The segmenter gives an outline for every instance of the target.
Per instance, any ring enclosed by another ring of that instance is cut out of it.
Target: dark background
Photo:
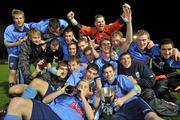
[[[75,17],[79,23],[87,25],[93,26],[94,18],[95,14],[101,14],[105,16],[107,24],[116,20],[122,12],[122,8],[121,7],[123,3],[127,3],[131,5],[132,9],[133,23],[134,34],[138,29],[146,29],[150,32],[151,38],[157,44],[159,40],[165,37],[168,37],[174,40],[175,44],[175,47],[180,48],[178,45],[179,35],[179,26],[180,18],[178,0],[164,0],[160,1],[156,0],[43,0],[45,1],[39,0],[7,0],[0,4],[0,59],[6,59],[7,57],[6,49],[3,43],[3,34],[4,30],[7,25],[12,24],[12,20],[11,13],[12,9],[20,9],[24,11],[26,18],[26,22],[37,22],[43,19],[52,17],[56,17],[61,18],[66,20],[66,14],[71,10],[75,12]],[[124,33],[125,28],[121,29]]]

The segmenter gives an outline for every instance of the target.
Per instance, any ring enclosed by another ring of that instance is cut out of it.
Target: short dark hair
[[[50,26],[53,30],[54,29],[60,28],[60,23],[58,18],[50,18],[49,21],[49,28]]]
[[[62,66],[67,66],[68,68],[68,61],[64,60],[65,61],[59,61],[57,67],[56,68],[58,69]]]
[[[114,67],[111,63],[107,63],[103,65],[102,69],[102,73],[104,73],[104,70],[109,67],[112,67],[114,71]]]
[[[92,48],[89,46],[88,46],[84,49],[83,53],[86,57],[86,52],[90,50],[91,52]]]
[[[72,28],[71,27],[67,27],[65,28],[63,33],[68,32],[72,32],[74,35],[74,32]]]
[[[91,63],[87,66],[87,70],[91,68],[95,69],[97,72],[98,73],[99,72],[99,68],[97,64],[93,63]]]
[[[111,46],[112,46],[112,43],[110,39],[104,38],[100,41],[100,47],[102,47],[102,43],[105,41],[109,41]]]
[[[159,44],[159,48],[161,48],[161,45],[167,44],[171,44],[174,48],[174,44],[173,41],[169,38],[164,38],[160,40]]]
[[[50,42],[50,44],[54,44],[55,46],[55,44],[61,46],[61,44],[60,40],[56,37],[54,38],[52,38]]]
[[[131,54],[129,52],[125,52],[120,55],[120,59],[119,59],[120,61],[122,57],[126,55],[128,55],[132,58]]]

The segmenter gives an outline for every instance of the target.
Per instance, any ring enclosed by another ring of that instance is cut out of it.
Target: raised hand
[[[76,26],[77,24],[78,26],[78,23],[75,19],[74,17],[75,15],[73,11],[71,11],[67,14],[67,18],[71,21],[72,25]]]
[[[123,3],[122,10],[123,8],[123,12],[122,16],[125,22],[130,22],[132,20],[131,13],[131,9],[130,5],[125,3],[124,5]]]
[[[67,18],[70,20],[72,20],[73,19],[75,15],[73,11],[71,11],[67,14]]]

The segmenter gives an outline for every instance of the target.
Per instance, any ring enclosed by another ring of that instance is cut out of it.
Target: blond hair
[[[41,36],[41,32],[37,29],[30,29],[28,33],[28,36],[31,37],[34,35],[36,35]]]
[[[103,15],[99,14],[98,14],[94,17],[94,21],[95,21],[99,18],[101,18],[101,17],[105,19],[105,17]]]
[[[147,35],[148,37],[148,39],[150,39],[150,35],[148,31],[144,29],[141,29],[137,31],[136,35],[138,36]]]
[[[80,43],[84,41],[86,43],[88,43],[88,39],[83,37],[80,37],[78,41],[78,43]]]
[[[111,39],[117,36],[121,37],[122,39],[123,37],[123,33],[119,31],[114,31],[111,35]]]
[[[12,16],[14,19],[15,15],[23,15],[21,16],[25,17],[24,12],[21,10],[17,9],[13,9],[12,12]]]

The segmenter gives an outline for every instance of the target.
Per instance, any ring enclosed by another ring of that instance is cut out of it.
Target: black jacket
[[[124,74],[128,76],[133,76],[137,81],[141,88],[150,88],[154,87],[155,81],[155,76],[152,70],[148,68],[148,66],[144,64],[137,62],[138,61],[133,61],[133,62],[130,68],[124,68],[122,64],[119,65],[119,70],[118,68],[119,74]]]
[[[28,40],[22,44],[20,48],[19,61],[18,66],[19,64],[19,69],[21,70],[23,77],[25,83],[27,84],[31,82],[33,80],[31,79],[35,79],[30,75],[32,74],[31,71],[30,67],[32,63],[36,68],[36,65],[40,60],[44,58],[45,54],[41,46],[38,46],[33,43],[31,42],[33,41]]]

